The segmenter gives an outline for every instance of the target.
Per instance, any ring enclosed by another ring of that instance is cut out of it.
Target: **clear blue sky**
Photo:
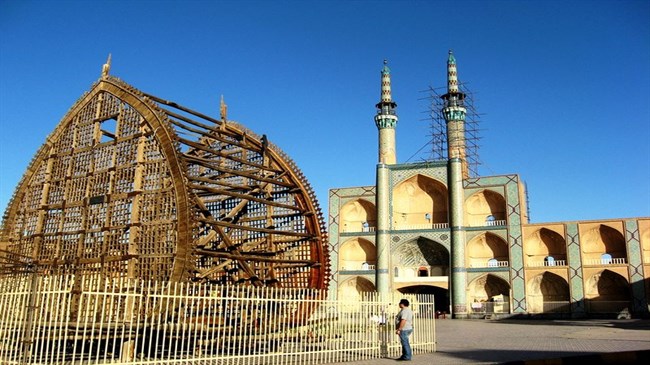
[[[377,153],[377,132],[373,119],[380,94],[380,69],[385,58],[392,70],[393,97],[398,104],[397,148],[398,162],[405,162],[430,141],[423,89],[445,85],[447,51],[453,48],[458,64],[459,78],[474,90],[481,114],[480,175],[518,174],[528,184],[531,221],[538,222],[650,216],[650,1],[507,1],[28,1],[0,0],[0,210],[4,210],[31,158],[70,107],[97,80],[108,54],[112,53],[112,74],[141,90],[217,117],[221,93],[229,106],[229,116],[259,134],[264,134],[294,159],[316,191],[322,209],[326,213],[329,188],[373,185]]]

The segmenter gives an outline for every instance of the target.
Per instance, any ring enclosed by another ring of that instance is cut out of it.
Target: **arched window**
[[[369,266],[368,262],[363,262],[362,265],[362,270],[369,270]]]
[[[399,269],[398,267],[394,267],[394,277],[398,277],[399,275]]]
[[[492,226],[496,225],[496,220],[494,216],[492,215],[490,215],[486,217],[486,226]]]
[[[492,258],[488,260],[488,267],[498,267],[498,261],[494,258]]]
[[[601,264],[607,265],[612,263],[612,258],[611,254],[606,253],[602,255],[601,256]]]
[[[555,266],[555,261],[554,257],[550,256],[548,256],[544,258],[545,266]]]
[[[428,269],[425,267],[420,267],[418,270],[418,277],[428,277]]]

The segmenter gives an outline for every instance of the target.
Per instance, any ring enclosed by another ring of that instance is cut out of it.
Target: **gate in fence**
[[[27,275],[0,279],[0,364],[146,364],[159,363],[196,364],[312,364],[353,361],[399,355],[401,350],[398,339],[393,330],[393,318],[399,309],[397,303],[402,296],[408,298],[412,304],[415,331],[410,340],[415,354],[436,351],[434,299],[432,295],[403,295],[384,302],[374,293],[355,301],[325,301],[326,293],[310,289],[296,289],[220,286],[205,284],[145,281],[124,279],[110,280],[62,275],[42,277]]]

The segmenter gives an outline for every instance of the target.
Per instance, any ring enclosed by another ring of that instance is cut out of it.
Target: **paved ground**
[[[398,362],[393,359],[358,361],[353,365],[409,364],[414,365],[433,364],[437,365],[454,364],[570,364],[577,363],[600,364],[639,363],[650,364],[650,320],[462,320],[440,319],[436,321],[437,352],[429,354],[415,354],[412,362]],[[352,363],[338,363],[338,365],[349,365]]]

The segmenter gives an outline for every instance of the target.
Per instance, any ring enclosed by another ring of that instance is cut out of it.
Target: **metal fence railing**
[[[41,276],[32,273],[17,277],[0,278],[0,364],[161,364],[316,364],[353,361],[399,355],[401,350],[392,320],[399,309],[397,303],[402,296],[381,300],[375,293],[354,301],[324,300],[327,292],[305,289],[295,289],[219,286],[193,283],[165,283],[122,279],[116,280],[79,278],[73,275]],[[413,303],[415,331],[410,340],[415,354],[436,351],[434,299],[431,295],[405,296]]]

